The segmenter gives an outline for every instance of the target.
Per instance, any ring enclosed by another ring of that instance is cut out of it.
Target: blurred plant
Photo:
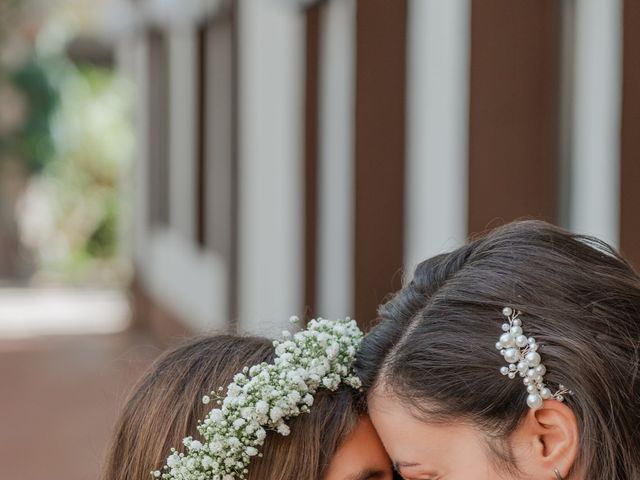
[[[47,73],[46,61],[31,54],[24,64],[14,71],[5,72],[5,78],[0,80],[0,101],[3,106],[3,111],[0,115],[0,157],[12,156],[23,160],[26,170],[30,173],[36,173],[42,170],[53,157],[54,153],[53,142],[51,134],[51,122],[58,100],[58,93]]]
[[[25,278],[33,266],[28,254],[20,243],[15,215],[15,208],[32,172],[42,169],[52,156],[50,122],[55,106],[55,91],[36,55],[34,45],[43,9],[36,11],[32,0],[1,0],[0,5],[0,236],[0,277]]]
[[[42,270],[40,277],[71,281],[103,280],[116,281],[123,273],[123,265],[117,256],[122,207],[118,187],[133,148],[133,139],[129,122],[129,99],[126,84],[111,71],[94,67],[75,68],[69,67],[61,82],[60,107],[53,118],[52,127],[55,151],[54,161],[44,169],[38,181],[32,182],[20,207],[22,239],[37,253]]]
[[[0,161],[8,158],[21,160],[29,172],[40,171],[53,155],[53,150],[50,129],[50,121],[56,105],[57,92],[47,73],[46,60],[37,54],[34,46],[40,26],[42,11],[38,12],[32,0],[4,0],[0,5],[0,101],[3,107],[0,116]]]
[[[118,251],[119,229],[123,211],[118,188],[132,150],[133,140],[131,131],[128,92],[125,83],[111,70],[88,65],[75,65],[65,55],[65,46],[78,26],[78,11],[74,4],[47,0],[0,0],[0,207],[0,236],[0,246],[5,258],[16,258],[24,264],[3,269],[5,274],[24,276],[28,269],[35,270],[34,281],[79,282],[93,281],[114,283],[127,271]],[[4,274],[0,256],[0,277]]]

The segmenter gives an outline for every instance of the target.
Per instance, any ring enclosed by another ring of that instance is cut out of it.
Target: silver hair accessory
[[[523,333],[522,322],[520,318],[521,312],[510,307],[503,307],[502,314],[508,319],[502,326],[503,333],[496,344],[496,348],[502,355],[509,365],[500,368],[501,374],[513,379],[518,375],[522,377],[528,393],[527,404],[532,409],[540,408],[543,404],[543,400],[552,399],[563,401],[566,394],[573,393],[561,384],[555,394],[544,384],[544,376],[547,369],[541,361],[541,357],[538,351],[538,345],[534,337],[528,337]]]

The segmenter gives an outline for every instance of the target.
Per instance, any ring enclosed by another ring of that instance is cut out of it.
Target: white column
[[[146,209],[146,185],[143,177],[142,160],[147,158],[144,152],[144,140],[141,113],[146,108],[144,90],[141,86],[143,72],[146,66],[142,36],[134,34],[130,31],[125,31],[115,42],[116,65],[118,73],[124,77],[127,99],[132,105],[137,115],[132,115],[127,120],[132,128],[133,147],[130,151],[130,158],[126,159],[128,167],[120,172],[118,181],[120,193],[118,201],[119,205],[120,215],[118,228],[119,232],[119,255],[124,258],[133,259],[143,250],[145,230],[147,224],[145,215]]]
[[[619,241],[619,160],[621,88],[622,20],[622,0],[580,0],[575,3],[575,59],[573,109],[573,135],[571,148],[569,226],[572,230],[594,235],[614,245]]]
[[[304,17],[300,9],[278,2],[245,0],[238,2],[239,26],[239,133],[239,295],[238,306],[240,330],[266,334],[278,333],[291,314],[301,314],[303,299],[303,165],[302,159],[304,56]]]
[[[189,240],[193,240],[195,233],[195,193],[196,181],[195,170],[197,117],[196,104],[197,83],[196,78],[197,69],[196,60],[196,33],[195,26],[182,25],[168,30],[169,73],[169,206],[170,227]]]
[[[224,258],[214,252],[197,248],[193,241],[171,229],[154,230],[147,243],[148,261],[144,268],[147,284],[156,301],[165,306],[196,332],[225,331],[229,326],[227,298],[228,286],[227,282],[228,274]]]
[[[318,273],[317,314],[326,318],[335,318],[353,315],[354,249],[354,114],[355,88],[355,0],[333,0],[327,4],[321,15],[320,40],[319,145],[318,236],[317,269]]]
[[[410,0],[409,5],[407,117],[406,214],[405,268],[410,272],[417,263],[434,255],[453,248],[464,242],[467,231],[467,213],[468,131],[470,12],[470,0]]]
[[[135,138],[135,161],[131,169],[132,180],[130,193],[133,201],[132,215],[133,257],[136,268],[144,268],[148,260],[147,242],[150,235],[149,226],[149,205],[148,201],[150,185],[149,186],[148,163],[149,152],[148,137],[149,123],[148,114],[149,110],[147,89],[150,81],[149,74],[149,50],[146,36],[142,35],[132,36],[130,48],[135,58],[131,72],[133,80],[132,84],[135,114],[134,120]]]

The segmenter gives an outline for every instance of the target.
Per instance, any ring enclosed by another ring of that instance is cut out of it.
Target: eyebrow
[[[385,473],[383,470],[368,469],[361,471],[356,474],[350,475],[343,480],[372,480],[384,478]]]

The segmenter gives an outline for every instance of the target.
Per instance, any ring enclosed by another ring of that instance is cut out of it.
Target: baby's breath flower
[[[337,389],[342,382],[358,389],[362,383],[352,372],[352,364],[358,347],[363,335],[355,321],[348,319],[332,321],[320,319],[310,321],[306,330],[295,333],[283,332],[283,342],[273,341],[276,357],[273,364],[264,363],[244,368],[227,388],[226,396],[222,397],[223,387],[214,396],[218,404],[197,427],[202,440],[187,437],[183,441],[187,452],[183,454],[173,449],[162,471],[151,472],[152,477],[167,480],[229,480],[246,479],[251,457],[260,456],[259,447],[263,445],[269,429],[285,436],[290,435],[290,428],[284,421],[309,411],[314,402],[313,396],[319,388]],[[212,399],[206,394],[201,401],[207,405]],[[300,321],[297,317],[291,317],[292,324]]]

